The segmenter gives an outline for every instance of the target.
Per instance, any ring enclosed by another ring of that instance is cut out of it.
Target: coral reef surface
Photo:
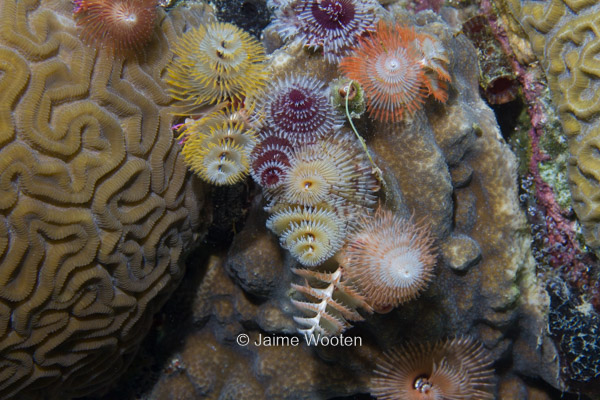
[[[72,17],[71,1],[1,0],[0,5],[0,283],[0,397],[4,399],[65,399],[107,389],[128,365],[152,321],[154,315],[184,273],[180,258],[196,239],[203,201],[202,188],[187,172],[171,130],[170,98],[162,78],[171,54],[170,47],[189,23],[202,19],[200,10],[184,19],[180,10],[168,16],[161,10],[147,47],[141,55],[115,59],[110,51],[88,47],[79,37],[80,31]]]
[[[293,253],[283,249],[264,225],[268,216],[263,209],[267,202],[256,189],[245,226],[235,236],[230,247],[214,253],[207,263],[199,259],[191,260],[202,283],[193,296],[191,315],[180,345],[172,357],[179,369],[167,368],[145,395],[152,399],[223,398],[264,398],[297,399],[329,398],[369,392],[374,367],[384,352],[411,339],[433,342],[465,334],[480,341],[494,364],[515,366],[498,369],[487,391],[498,398],[511,399],[508,388],[512,385],[526,391],[530,389],[523,376],[562,388],[556,347],[545,331],[550,298],[537,281],[525,216],[518,199],[516,158],[502,138],[494,114],[479,95],[479,74],[476,51],[472,44],[431,12],[411,16],[395,7],[395,13],[385,16],[399,24],[414,26],[416,32],[435,39],[447,53],[448,97],[445,104],[431,98],[399,124],[374,121],[365,116],[355,121],[355,129],[363,135],[370,154],[382,177],[379,198],[381,205],[402,218],[413,218],[428,227],[438,249],[430,283],[419,297],[383,314],[369,314],[370,309],[349,289],[337,256],[319,264],[302,269]],[[301,43],[291,41],[267,56],[267,67],[274,78],[310,72],[343,97],[353,89],[340,87],[340,74],[320,53],[306,50]],[[285,170],[291,157],[285,146],[263,150],[277,156]],[[308,341],[315,332],[330,334],[339,332],[316,345]],[[353,341],[347,346],[340,346],[344,338]],[[338,98],[337,109],[345,110]],[[265,38],[274,34],[267,28]],[[314,314],[301,314],[308,309]]]
[[[528,35],[534,52],[541,61],[546,73],[555,104],[559,112],[564,129],[569,141],[570,161],[568,167],[569,180],[573,196],[573,206],[581,223],[587,245],[597,250],[600,248],[600,199],[598,156],[598,138],[600,134],[600,113],[599,98],[600,71],[594,61],[598,54],[598,45],[600,41],[594,24],[600,13],[600,7],[596,1],[573,2],[556,0],[543,2],[531,1],[506,1],[507,7],[521,23],[522,27]]]

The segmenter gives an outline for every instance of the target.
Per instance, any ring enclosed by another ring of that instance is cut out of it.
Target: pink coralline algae
[[[527,214],[532,227],[534,242],[534,255],[539,264],[548,266],[565,279],[569,286],[586,295],[589,302],[600,312],[600,285],[593,271],[597,269],[598,262],[594,256],[583,248],[578,240],[576,223],[572,210],[560,206],[557,200],[558,193],[541,176],[540,165],[545,162],[553,162],[552,158],[544,149],[542,142],[549,133],[549,125],[548,116],[550,112],[544,100],[546,87],[539,81],[539,72],[521,63],[514,57],[510,57],[511,66],[520,83],[531,126],[528,135],[530,150],[527,173],[522,182],[522,189],[533,196],[523,195],[522,199],[527,199]],[[489,0],[483,0],[481,4],[482,13],[487,19],[487,23],[505,54],[514,54],[503,26],[492,11],[492,6]]]

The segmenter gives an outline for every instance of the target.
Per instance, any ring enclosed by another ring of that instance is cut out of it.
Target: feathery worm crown
[[[427,286],[433,275],[433,268],[436,261],[433,244],[434,240],[426,226],[414,224],[411,220],[402,218],[381,207],[373,217],[364,217],[356,231],[349,239],[344,251],[343,262],[345,272],[376,310],[385,310],[406,302],[418,296]]]
[[[342,247],[346,232],[346,222],[334,211],[326,207],[318,206],[313,207],[287,206],[282,205],[267,219],[267,227],[280,237],[280,244],[286,249],[303,265],[312,267],[322,263],[329,258]]]
[[[88,44],[101,46],[117,55],[123,55],[140,49],[150,41],[156,24],[158,0],[75,0],[74,14],[78,24],[81,28],[80,38]]]
[[[387,352],[380,359],[374,372],[376,376],[371,383],[371,393],[380,400],[391,400],[395,399],[412,400],[433,400],[437,399],[460,400],[464,399],[481,400],[490,400],[494,398],[491,392],[493,372],[491,359],[481,344],[469,338],[461,337],[450,340],[444,341],[433,344],[407,344]]]
[[[380,21],[375,32],[366,37],[359,39],[359,44],[351,55],[344,58],[340,63],[340,69],[345,76],[359,82],[363,88],[368,101],[367,106],[371,117],[386,122],[397,122],[403,119],[406,112],[411,114],[421,107],[427,96],[432,95],[441,102],[447,99],[445,80],[449,81],[449,75],[443,66],[448,60],[442,46],[432,36],[416,33],[414,29],[392,25]]]
[[[265,58],[263,46],[254,38],[239,28],[229,23],[213,23],[206,26],[202,26],[185,33],[173,50],[175,55],[167,68],[167,81],[172,97],[187,104],[200,105],[236,99],[242,101],[245,97],[263,89],[265,85],[266,77],[263,64]]]
[[[268,88],[265,94],[256,99],[258,109],[264,120],[263,122],[266,129],[282,135],[294,145],[313,143],[317,140],[323,138],[327,133],[340,127],[343,123],[341,115],[333,107],[329,99],[329,91],[324,82],[310,75],[304,75],[292,74],[274,81]]]
[[[322,48],[325,59],[330,63],[337,63],[341,57],[347,54],[350,48],[356,45],[358,37],[370,30],[377,20],[375,10],[379,5],[377,1],[371,0],[299,0],[285,2],[281,8],[276,13],[274,24],[275,28],[285,41],[295,37],[304,45],[314,50]]]
[[[230,108],[222,112],[216,113],[198,120],[189,119],[184,125],[185,130],[182,136],[182,148],[181,152],[188,167],[206,181],[213,184],[220,185],[234,184],[242,180],[248,174],[250,153],[255,146],[257,141],[256,135],[253,129],[235,116],[240,112],[239,108]]]

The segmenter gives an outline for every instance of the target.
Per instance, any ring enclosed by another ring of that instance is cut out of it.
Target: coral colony
[[[215,185],[230,185],[241,181],[248,173],[263,191],[269,216],[266,225],[301,266],[291,271],[304,281],[292,284],[292,302],[304,315],[295,317],[301,334],[325,336],[338,334],[364,317],[357,311],[384,313],[417,297],[433,279],[436,256],[435,239],[424,224],[417,224],[377,205],[380,182],[364,146],[345,125],[344,114],[358,116],[367,107],[370,117],[386,123],[400,122],[420,108],[429,95],[444,103],[450,78],[445,68],[449,61],[442,44],[430,35],[418,33],[411,27],[400,26],[376,20],[377,2],[348,0],[284,1],[276,12],[275,28],[285,41],[299,41],[310,50],[320,50],[328,64],[338,64],[342,75],[333,82],[324,82],[309,74],[288,74],[265,85],[265,53],[258,42],[232,24],[218,23],[188,31],[182,38],[167,69],[168,80],[172,97],[178,102],[177,111],[186,121],[176,126],[186,164],[204,180]],[[477,359],[484,350],[467,340],[455,340],[421,353],[411,350],[423,362],[415,365],[395,355],[381,364],[385,374],[386,363],[400,364],[398,373],[375,385],[375,391],[384,398],[392,398],[387,393],[417,392],[434,396],[481,395],[489,377],[488,364]],[[424,380],[419,387],[408,387],[415,373]],[[387,387],[389,379],[402,387]]]
[[[415,124],[426,102],[443,103],[465,88],[446,40],[408,23],[401,24],[375,0],[273,0],[273,34],[308,58],[321,61],[328,74],[306,71],[268,75],[274,59],[253,36],[230,23],[212,21],[207,13],[197,20],[161,10],[164,0],[72,0],[72,10],[56,1],[0,0],[2,60],[3,112],[2,162],[15,168],[3,169],[0,203],[0,265],[5,269],[0,286],[0,397],[33,398],[72,398],[103,391],[119,374],[139,346],[156,310],[183,274],[178,258],[193,242],[202,217],[195,205],[201,200],[181,163],[208,184],[222,186],[256,182],[262,193],[266,229],[278,239],[294,280],[287,295],[295,308],[296,330],[311,340],[334,337],[372,313],[383,314],[417,300],[443,271],[435,270],[439,256],[460,273],[481,257],[481,248],[458,229],[447,241],[404,208],[420,199],[412,199],[390,211],[390,198],[422,194],[400,190],[396,197],[383,178],[396,166],[386,165],[379,136],[422,126],[390,147],[406,145],[420,154],[402,153],[404,163],[425,153],[420,139],[435,141],[429,162],[443,164],[449,190],[421,208],[452,208],[449,199],[474,176],[469,164],[460,164],[463,156],[439,150],[432,126]],[[539,1],[521,0],[521,23],[549,75],[549,86],[557,97],[571,155],[572,200],[588,244],[600,253],[597,151],[599,103],[589,101],[597,75],[588,71],[598,40],[587,34],[590,16],[596,17],[600,7],[596,1],[579,4],[580,15],[559,0],[549,13]],[[465,336],[427,344],[405,343],[387,350],[377,362],[369,388],[380,399],[493,399],[493,362],[483,345]],[[578,360],[571,363],[587,381],[598,377],[596,318],[584,304],[550,316],[551,326],[531,327],[536,333],[551,329]],[[509,60],[501,51],[495,26],[482,16],[466,21],[462,30],[479,47],[487,99],[501,105],[517,96]],[[535,111],[531,160],[538,200],[549,212],[548,232],[541,232],[554,248],[546,257],[558,268],[578,255],[574,226],[562,216],[539,170],[541,130],[546,121]],[[507,304],[522,302],[532,309],[544,306],[551,300],[538,298],[537,287],[521,290],[512,284],[528,285],[533,273],[520,265],[489,277],[516,276],[497,299],[488,300],[496,315],[480,321],[506,332],[511,315],[504,310]],[[466,206],[449,211],[448,225],[461,223],[465,231],[485,230],[465,226],[485,218]],[[600,292],[581,259],[569,271],[584,291]],[[378,131],[363,139],[352,119],[374,119]],[[487,226],[518,215],[499,201]],[[532,103],[542,87],[524,74],[517,74],[530,84],[525,96]],[[473,122],[462,140],[475,142],[484,129]],[[409,7],[439,9],[440,2],[415,0]],[[562,287],[553,287],[551,302],[566,300]],[[481,190],[484,203],[499,194]],[[544,341],[544,356],[558,358]],[[568,27],[586,34],[560,35]],[[471,313],[470,299],[462,299],[465,312]],[[381,158],[370,157],[368,140]],[[586,328],[581,335],[565,335],[573,329]],[[417,186],[405,174],[399,183]],[[504,343],[490,330],[487,337]],[[144,51],[154,43],[159,50]]]

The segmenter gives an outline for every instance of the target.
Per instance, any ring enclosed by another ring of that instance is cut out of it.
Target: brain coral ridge
[[[565,131],[569,139],[569,150],[572,156],[568,168],[569,177],[573,199],[573,207],[581,223],[586,244],[598,251],[600,247],[600,162],[598,154],[600,131],[600,72],[597,63],[600,39],[597,26],[600,13],[600,5],[595,1],[582,1],[578,2],[558,0],[544,2],[528,1],[521,2],[505,0],[504,2],[513,12],[529,36],[534,51],[546,70],[548,82]]]
[[[170,47],[185,27],[179,10],[169,18],[160,10],[157,24],[143,59],[116,60],[105,52],[97,52],[81,41],[68,3],[0,0],[0,144],[0,399],[65,399],[103,390],[123,372],[152,321],[152,316],[181,277],[180,256],[192,243],[203,199],[189,176],[171,131],[170,97],[160,76],[172,55]]]

